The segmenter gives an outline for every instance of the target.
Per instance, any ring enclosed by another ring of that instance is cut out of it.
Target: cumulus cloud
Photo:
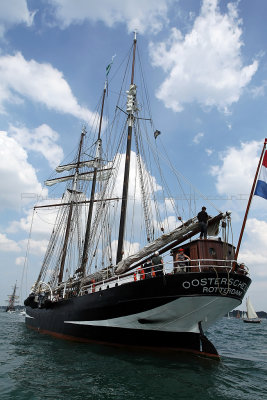
[[[1,234],[0,232],[0,251],[9,252],[17,252],[21,250],[21,249],[16,242],[12,240],[7,238],[5,234]]]
[[[6,230],[9,233],[14,233],[22,231],[26,232],[30,232],[31,229],[38,238],[48,238],[52,231],[56,218],[58,210],[58,207],[53,207],[47,212],[48,208],[39,209],[35,210],[33,215],[33,210],[24,210],[25,215],[18,220],[14,220],[11,222]],[[38,202],[38,205],[43,205],[56,204],[61,203],[62,199],[50,199],[46,200],[42,200]]]
[[[54,68],[49,63],[39,63],[34,60],[27,61],[20,52],[13,55],[5,55],[0,57],[0,72],[1,76],[0,89],[0,112],[4,113],[5,109],[4,105],[6,102],[13,103],[19,103],[23,102],[25,98],[32,101],[45,105],[48,109],[52,109],[58,112],[70,114],[78,118],[87,122],[92,120],[94,114],[89,110],[79,105],[77,100],[74,96],[69,85],[60,71]]]
[[[205,151],[209,157],[210,156],[212,156],[210,155],[214,152],[213,149],[206,148]]]
[[[229,106],[239,100],[243,89],[248,84],[258,68],[258,61],[244,67],[241,55],[242,42],[241,37],[242,33],[241,21],[238,17],[237,6],[229,2],[227,13],[223,14],[219,11],[218,0],[203,0],[200,14],[195,20],[190,32],[184,35],[177,29],[173,28],[169,39],[165,42],[150,44],[150,54],[154,66],[161,67],[167,76],[157,91],[157,97],[164,102],[165,106],[176,112],[182,111],[185,104],[195,102],[205,107],[216,107],[222,111],[227,112]]]
[[[72,24],[79,24],[86,20],[93,22],[101,21],[109,27],[113,27],[115,24],[122,23],[126,24],[129,32],[136,30],[140,33],[144,33],[146,31],[150,31],[156,33],[160,31],[164,23],[167,23],[167,15],[169,0],[157,0],[156,2],[153,0],[135,0],[134,2],[121,0],[103,0],[100,2],[97,0],[90,0],[90,3],[86,0],[77,0],[74,2],[71,0],[49,0],[56,10],[54,15],[60,23],[60,27],[65,28]]]
[[[230,147],[225,151],[219,154],[219,158],[221,161],[221,165],[212,166],[211,173],[216,179],[216,188],[219,194],[223,195],[226,194],[249,194],[251,189],[257,166],[259,161],[260,151],[262,147],[263,141],[253,141],[249,142],[241,142],[240,147]]]
[[[22,147],[15,139],[8,136],[6,132],[0,130],[0,174],[1,180],[0,203],[1,209],[10,208],[16,209],[26,202],[33,199],[22,199],[22,195],[26,193],[37,194],[42,191],[42,187],[38,180],[34,169],[31,164],[29,164],[26,151]]]
[[[16,141],[19,144],[26,150],[30,150],[41,153],[47,160],[52,168],[56,167],[63,158],[63,149],[55,143],[59,138],[58,133],[45,124],[44,124],[36,128],[31,131],[24,127],[16,127],[11,125],[9,129],[10,134]]]
[[[136,242],[130,242],[126,240],[124,242],[124,253],[123,258],[125,258],[139,251],[140,249],[140,243]],[[116,260],[117,250],[118,242],[117,240],[113,240],[111,243],[111,256],[113,260]]]
[[[48,244],[48,240],[35,240],[31,239],[29,247],[29,250],[30,254],[39,256],[45,254]],[[19,242],[19,243],[23,249],[26,249],[28,244],[28,240],[23,240]]]
[[[200,132],[198,133],[194,136],[193,141],[195,144],[199,144],[201,140],[204,136],[204,133]]]
[[[256,277],[261,279],[263,278],[267,279],[266,261],[267,257],[267,249],[266,245],[267,239],[267,222],[256,218],[251,218],[247,220],[246,229],[246,236],[244,241],[241,247],[240,252],[239,259],[246,263],[251,269],[251,273]]]
[[[15,260],[15,264],[19,266],[24,266],[25,262],[25,257],[21,256],[22,257],[17,257]]]
[[[4,36],[5,31],[13,25],[20,24],[26,24],[27,26],[31,26],[33,22],[34,16],[36,12],[34,11],[29,11],[28,6],[26,0],[10,0],[6,1],[0,1],[0,39]]]
[[[253,98],[263,97],[265,94],[267,84],[267,80],[263,80],[262,84],[259,86],[255,86],[251,88],[251,91]]]

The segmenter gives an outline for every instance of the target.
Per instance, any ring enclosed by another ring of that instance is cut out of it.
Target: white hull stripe
[[[26,313],[25,318],[27,318],[36,319],[34,317],[30,316]]]
[[[202,326],[204,330],[210,326],[218,319],[225,315],[229,310],[234,308],[240,304],[238,300],[230,298],[204,296],[202,297],[193,297],[181,298],[154,309],[139,313],[121,317],[103,320],[87,321],[63,321],[67,324],[71,324],[89,326],[126,328],[131,329],[154,330],[177,332],[190,332],[199,333],[198,321],[202,321]]]

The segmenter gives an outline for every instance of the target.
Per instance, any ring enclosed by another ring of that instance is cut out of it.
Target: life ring
[[[145,279],[145,272],[143,268],[141,267],[139,267],[138,270],[137,269],[139,276],[140,274],[140,279],[143,280]]]
[[[96,280],[92,279],[92,293],[96,292],[95,291],[95,281]]]

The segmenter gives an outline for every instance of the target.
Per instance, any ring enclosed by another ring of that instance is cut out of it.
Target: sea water
[[[80,400],[110,400],[160,400],[179,399],[216,400],[237,399],[248,400],[267,399],[267,320],[263,320],[261,324],[244,324],[241,319],[222,318],[207,334],[221,355],[221,362],[186,354],[157,354],[146,351],[70,342],[37,333],[26,328],[23,316],[18,313],[12,314],[0,312],[0,400],[40,400],[48,399],[59,400],[63,399]]]

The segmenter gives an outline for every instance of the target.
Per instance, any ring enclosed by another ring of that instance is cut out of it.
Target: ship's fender
[[[154,267],[152,267],[151,270],[151,276],[154,277],[156,276],[155,269],[154,271]]]

